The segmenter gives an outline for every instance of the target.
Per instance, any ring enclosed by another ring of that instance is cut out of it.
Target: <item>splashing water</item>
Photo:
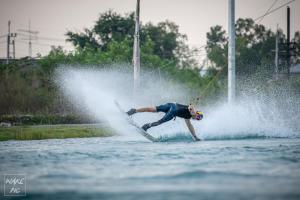
[[[140,95],[133,98],[133,94],[132,90],[133,86],[132,73],[127,66],[123,66],[99,69],[91,68],[76,68],[68,66],[61,66],[56,72],[55,82],[57,83],[68,100],[79,109],[86,112],[97,119],[106,122],[119,134],[138,138],[138,134],[131,134],[135,131],[133,127],[129,126],[116,108],[114,101],[117,100],[125,110],[132,107],[149,106],[154,106],[170,102],[176,102],[188,104],[191,96],[184,86],[156,73],[148,71],[143,72]],[[260,138],[273,137],[299,137],[298,127],[290,127],[285,124],[284,116],[280,116],[276,106],[270,103],[267,105],[255,98],[246,97],[248,99],[242,99],[234,105],[229,105],[226,103],[221,103],[217,106],[204,108],[205,118],[199,122],[192,122],[195,127],[197,134],[202,138],[207,140],[224,139]],[[183,120],[178,119],[150,129],[149,133],[157,137],[162,138],[162,141],[168,141],[189,140],[190,136]],[[163,113],[139,113],[134,116],[134,120],[141,125],[145,123],[155,121],[162,117]]]

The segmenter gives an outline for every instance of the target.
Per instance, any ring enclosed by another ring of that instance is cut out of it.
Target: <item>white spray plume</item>
[[[110,125],[118,134],[135,136],[139,137],[134,128],[129,125],[116,107],[114,101],[118,101],[122,107],[126,110],[132,107],[149,106],[154,106],[170,102],[176,102],[188,104],[191,98],[184,86],[169,79],[154,71],[143,72],[140,95],[133,100],[133,84],[132,73],[128,66],[119,65],[119,67],[103,68],[88,68],[67,66],[63,66],[57,69],[56,74],[55,81],[69,101],[79,109],[87,112],[92,116],[99,120],[104,121]],[[205,113],[205,119],[199,122],[192,122],[195,126],[197,133],[201,138],[208,139],[223,139],[253,136],[264,137],[290,137],[296,134],[283,124],[280,118],[272,116],[265,117],[261,110],[264,109],[257,100],[249,100],[241,101],[233,106],[230,106],[224,103],[219,106],[204,109]],[[179,119],[166,123],[160,126],[149,129],[149,132],[155,136],[172,135],[180,134],[189,137],[188,131],[182,119]],[[139,113],[134,115],[134,119],[138,124],[142,125],[146,123],[155,121],[162,117],[164,113]],[[276,116],[276,108],[267,108],[273,109]]]

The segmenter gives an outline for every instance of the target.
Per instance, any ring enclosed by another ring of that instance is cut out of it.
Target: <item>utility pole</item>
[[[278,50],[279,52],[278,47],[279,38],[278,23],[277,25],[276,33],[276,37],[275,52],[275,79],[278,80],[278,70],[279,72],[278,65]]]
[[[31,38],[32,40],[31,35],[31,21],[29,20],[28,28],[29,38],[29,46],[28,53],[30,59],[32,56],[32,47]]]
[[[287,67],[287,73],[289,78],[290,74],[290,8],[288,5],[287,10],[287,38],[286,49],[287,47],[286,51],[286,55]]]
[[[235,58],[235,0],[228,0],[228,30],[229,36],[228,55],[228,103],[231,104],[235,101],[235,96],[236,94],[235,90],[236,88],[235,83],[236,85],[236,80]]]
[[[17,33],[11,33],[12,42],[13,48],[13,59],[15,59],[15,38],[17,37]]]
[[[27,30],[25,29],[19,29],[18,31],[27,33],[28,34],[28,38],[25,38],[25,40],[28,40],[28,55],[30,59],[32,56],[32,40],[36,40],[37,38],[38,31],[32,31],[31,28],[31,21],[29,20],[28,28]]]
[[[11,58],[10,53],[11,55],[10,46],[12,43],[13,47],[13,57],[15,60],[15,38],[17,37],[17,33],[11,33],[11,22],[9,19],[8,23],[8,27],[7,42],[7,55],[6,64],[9,64],[9,62]]]
[[[140,25],[139,21],[140,9],[140,0],[137,0],[135,16],[135,27],[134,42],[133,57],[134,75],[134,96],[137,92],[139,87],[140,81],[140,57],[139,34]]]
[[[7,57],[6,64],[10,63],[9,62],[10,56],[10,28],[11,22],[9,19],[8,23],[8,27],[7,42]]]
[[[15,40],[12,41],[13,49],[13,59],[15,59]]]

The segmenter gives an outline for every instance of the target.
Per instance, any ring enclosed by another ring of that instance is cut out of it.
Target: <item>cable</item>
[[[47,46],[51,46],[49,47],[54,46],[60,46],[65,48],[69,48],[74,46],[59,45],[53,44],[39,43],[31,43],[34,45]]]
[[[48,30],[52,30],[52,28],[48,26],[46,27],[47,26],[43,27],[45,26],[39,26],[41,25],[36,26],[36,25],[32,23],[31,25],[33,26],[31,28],[37,29],[41,30],[39,29],[50,31]],[[15,23],[16,25],[21,27],[28,28],[28,24],[21,23],[16,21],[12,21],[14,25]],[[62,30],[64,30],[64,28],[59,28]]]
[[[32,36],[19,32],[17,32],[17,36],[18,35],[25,37],[29,37],[27,38],[32,37],[32,39],[38,38],[36,37],[38,36],[30,35]]]
[[[195,98],[195,97],[191,99],[190,98],[190,103],[194,103],[195,105],[199,103],[200,99],[202,99],[205,94],[206,96],[208,89],[213,82],[218,78],[222,71],[223,70],[218,70],[218,71],[211,79],[208,83],[202,90],[200,94],[200,95]]]
[[[47,37],[40,37],[38,36],[39,41],[40,39],[43,40],[53,41],[66,42],[66,39],[53,38]]]
[[[254,20],[255,21],[256,21],[272,13],[285,6],[295,1],[296,0],[292,0],[288,2],[270,11],[259,17]]]
[[[43,37],[39,36],[35,36],[37,37],[34,37],[34,39],[37,38],[35,39],[42,40],[55,41],[62,42],[66,42],[66,39],[58,38],[45,37],[41,36]],[[29,37],[30,36],[22,33],[17,32],[19,33],[17,34],[25,37]]]
[[[270,11],[278,1],[279,0],[275,0],[269,8],[265,13],[264,15]],[[257,22],[259,23],[265,18],[263,17]]]
[[[32,43],[33,45],[44,46],[51,46],[49,47],[54,46],[56,46],[52,44],[38,43]],[[59,44],[59,46],[60,46],[60,45]]]
[[[73,47],[74,46],[62,45],[51,44],[45,43],[41,43],[31,42],[32,45],[45,46],[51,46],[49,47],[54,46],[59,46],[67,48]],[[26,41],[20,40],[16,40],[16,42],[25,43],[23,44],[28,44],[28,42]]]

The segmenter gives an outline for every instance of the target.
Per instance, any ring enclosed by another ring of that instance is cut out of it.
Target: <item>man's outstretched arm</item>
[[[185,122],[190,132],[193,137],[194,140],[196,141],[200,141],[200,139],[196,136],[194,127],[193,126],[191,123],[192,122],[188,119],[185,119]]]

